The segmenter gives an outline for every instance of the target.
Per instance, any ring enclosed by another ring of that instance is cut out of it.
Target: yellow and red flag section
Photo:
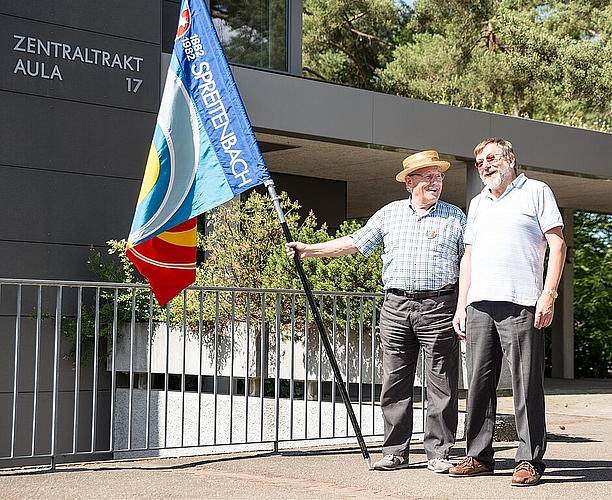
[[[142,275],[148,277],[150,285],[159,303],[164,305],[184,289],[195,281],[196,265],[196,241],[197,219],[193,218],[180,224],[156,237],[147,240],[136,247],[128,247],[126,251],[128,256]]]
[[[147,279],[158,301],[162,306],[195,281],[196,263],[196,217],[270,178],[234,80],[203,0],[183,0],[175,42],[151,147],[128,241],[127,256]]]

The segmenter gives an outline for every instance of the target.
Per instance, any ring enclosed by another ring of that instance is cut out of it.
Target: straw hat
[[[439,157],[438,152],[434,150],[426,150],[409,156],[403,160],[403,170],[396,175],[396,180],[403,183],[408,175],[419,169],[431,166],[438,166],[442,173],[450,168],[450,164],[448,161],[440,160]]]

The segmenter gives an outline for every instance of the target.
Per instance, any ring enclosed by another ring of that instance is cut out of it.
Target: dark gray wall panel
[[[162,4],[162,51],[170,54],[173,50],[176,31],[179,17],[180,5],[180,1],[172,0],[164,0]]]
[[[141,180],[143,174],[156,120],[156,113],[146,113],[25,95],[8,92],[0,92],[0,107],[2,114],[0,121],[0,141],[1,147],[0,165],[16,166],[123,177]]]
[[[159,99],[160,49],[159,45],[121,38],[0,14],[0,89],[31,94],[147,111],[157,111]]]
[[[277,193],[286,192],[291,200],[299,202],[301,206],[299,212],[303,220],[307,217],[308,213],[312,210],[316,216],[319,224],[326,223],[332,235],[346,219],[347,191],[347,182],[278,173],[273,173]],[[258,190],[262,193],[267,193],[267,189],[259,186]]]
[[[80,245],[70,245],[0,240],[0,277],[7,278],[42,279],[65,280],[84,280],[93,281],[97,279],[87,267],[90,245],[84,243]],[[112,237],[118,238],[127,237],[127,232],[123,234],[117,230]],[[102,242],[96,247],[102,252],[106,252],[106,245]],[[91,225],[95,225],[94,220]]]
[[[39,353],[36,352],[36,321],[30,317],[23,316],[20,322],[19,339],[19,362],[20,366],[18,384],[20,390],[31,393],[36,389],[43,392],[53,392],[55,335],[53,317],[42,321],[39,342]],[[74,359],[70,352],[73,347],[72,342],[62,341],[60,347],[60,355],[57,366],[59,375],[58,382],[58,390],[68,392],[74,389],[76,373]],[[14,318],[0,317],[0,340],[5,351],[14,355],[15,341],[15,322]],[[91,390],[94,385],[94,364],[90,361],[85,365],[79,366],[79,388],[84,391]],[[12,392],[14,379],[14,364],[1,364],[0,369],[0,393]],[[106,369],[106,362],[100,362],[97,383],[97,389],[108,390],[111,385],[111,375]],[[32,308],[22,311],[27,315],[32,312]],[[38,385],[35,387],[36,375],[38,369]],[[106,349],[104,340],[101,348]],[[2,302],[7,302],[3,297]]]
[[[150,146],[160,97],[160,53],[161,1],[97,2],[46,1],[4,2],[0,8],[0,148],[1,201],[6,220],[0,240],[3,258],[0,264],[0,276],[52,279],[93,279],[86,266],[90,244],[105,250],[107,239],[127,237]],[[142,56],[139,67],[133,60],[119,58],[117,64],[88,63],[84,48],[106,51],[111,54]],[[145,80],[138,90],[125,88],[129,75]],[[38,76],[23,75],[19,61],[32,69],[38,64]],[[134,21],[138,11],[146,8],[147,12]],[[40,65],[44,62],[47,68],[43,74]],[[78,46],[80,58],[74,58]],[[129,34],[128,23],[135,32]],[[56,64],[60,73],[52,71]],[[51,47],[49,56],[43,52]]]
[[[3,241],[17,241],[43,243],[61,243],[67,245],[100,244],[110,238],[120,238],[127,235],[130,225],[140,187],[140,181],[127,181],[123,179],[45,171],[41,170],[4,167],[0,167],[0,177],[3,181],[0,187],[0,197],[4,206],[3,213],[6,222],[0,237]]]
[[[71,453],[73,444],[74,392],[59,392],[57,399],[57,433],[55,441],[55,452],[59,454],[64,453]],[[34,440],[37,454],[49,454],[51,450],[52,422],[54,403],[53,393],[41,392],[38,396],[38,407]],[[21,418],[17,420],[14,448],[15,455],[30,456],[33,430],[31,417],[33,402],[32,394],[20,393],[18,397],[18,414]],[[82,391],[79,398],[79,411],[77,441],[77,451],[88,452],[91,446],[93,399],[92,392]],[[110,391],[98,391],[97,396],[97,410],[95,444],[96,450],[107,451],[110,447]],[[7,430],[0,434],[0,456],[10,456],[12,443],[12,394],[0,393],[0,428]],[[29,464],[44,464],[48,466],[49,458],[30,461]],[[98,457],[94,455],[89,460],[109,458],[102,455]],[[14,463],[14,466],[28,465],[28,463]],[[87,460],[84,455],[80,460]]]
[[[50,449],[50,443],[55,375],[54,369],[55,335],[52,319],[44,320],[40,334],[40,350],[37,361],[36,346],[36,322],[27,316],[31,310],[31,304],[25,300],[19,335],[19,376],[17,385],[20,393],[17,399],[17,419],[15,429],[15,454],[29,455],[33,433],[38,454]],[[76,372],[73,360],[68,356],[72,345],[62,341],[57,374],[57,415],[58,421],[57,450],[71,451],[75,401],[74,393]],[[15,318],[0,317],[0,341],[4,347],[3,352],[12,361],[0,364],[0,429],[11,430],[12,424],[14,370]],[[93,401],[93,363],[80,367],[79,376],[78,419],[77,450],[88,451],[91,442]],[[110,375],[101,363],[98,374],[97,393],[96,445],[98,449],[108,448],[109,432],[109,388],[111,384]],[[0,436],[0,455],[9,456],[11,448],[11,432],[3,432]],[[37,390],[36,432],[32,429],[33,389]],[[4,285],[2,297],[3,306],[13,298]],[[36,368],[38,371],[38,385],[34,385]]]
[[[2,0],[0,12],[60,25],[88,30],[156,43],[160,43],[161,29],[160,12],[162,0],[23,0]]]

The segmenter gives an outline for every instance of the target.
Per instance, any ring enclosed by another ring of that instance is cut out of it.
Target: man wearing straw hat
[[[377,211],[364,226],[353,234],[322,243],[308,244],[293,242],[286,244],[287,255],[292,260],[296,251],[300,258],[315,257],[332,257],[350,254],[358,251],[367,257],[382,243],[382,278],[385,294],[380,316],[380,334],[383,353],[383,377],[380,401],[384,422],[383,458],[374,464],[374,470],[391,470],[408,467],[409,446],[413,428],[413,386],[420,347],[425,354],[428,404],[424,438],[424,446],[428,460],[428,469],[443,474],[450,468],[449,453],[454,444],[458,417],[458,383],[459,365],[458,342],[453,329],[452,321],[456,306],[459,264],[464,251],[463,236],[466,220],[465,214],[457,207],[439,200],[445,173],[451,163],[440,159],[436,151],[430,150],[414,154],[406,158],[396,180],[405,184],[409,198],[392,202]]]

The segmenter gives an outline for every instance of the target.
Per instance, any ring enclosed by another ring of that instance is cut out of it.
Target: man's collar
[[[515,188],[519,188],[528,180],[524,173],[520,173],[517,177],[510,182],[503,193],[498,198],[494,196],[488,186],[484,186],[482,191],[481,191],[484,195],[493,199],[500,199]]]
[[[433,205],[426,210],[425,214],[428,214],[435,210],[440,200],[438,199]],[[417,211],[414,205],[413,204],[413,200],[411,196],[408,200],[410,208],[412,209],[414,213],[417,213]]]

